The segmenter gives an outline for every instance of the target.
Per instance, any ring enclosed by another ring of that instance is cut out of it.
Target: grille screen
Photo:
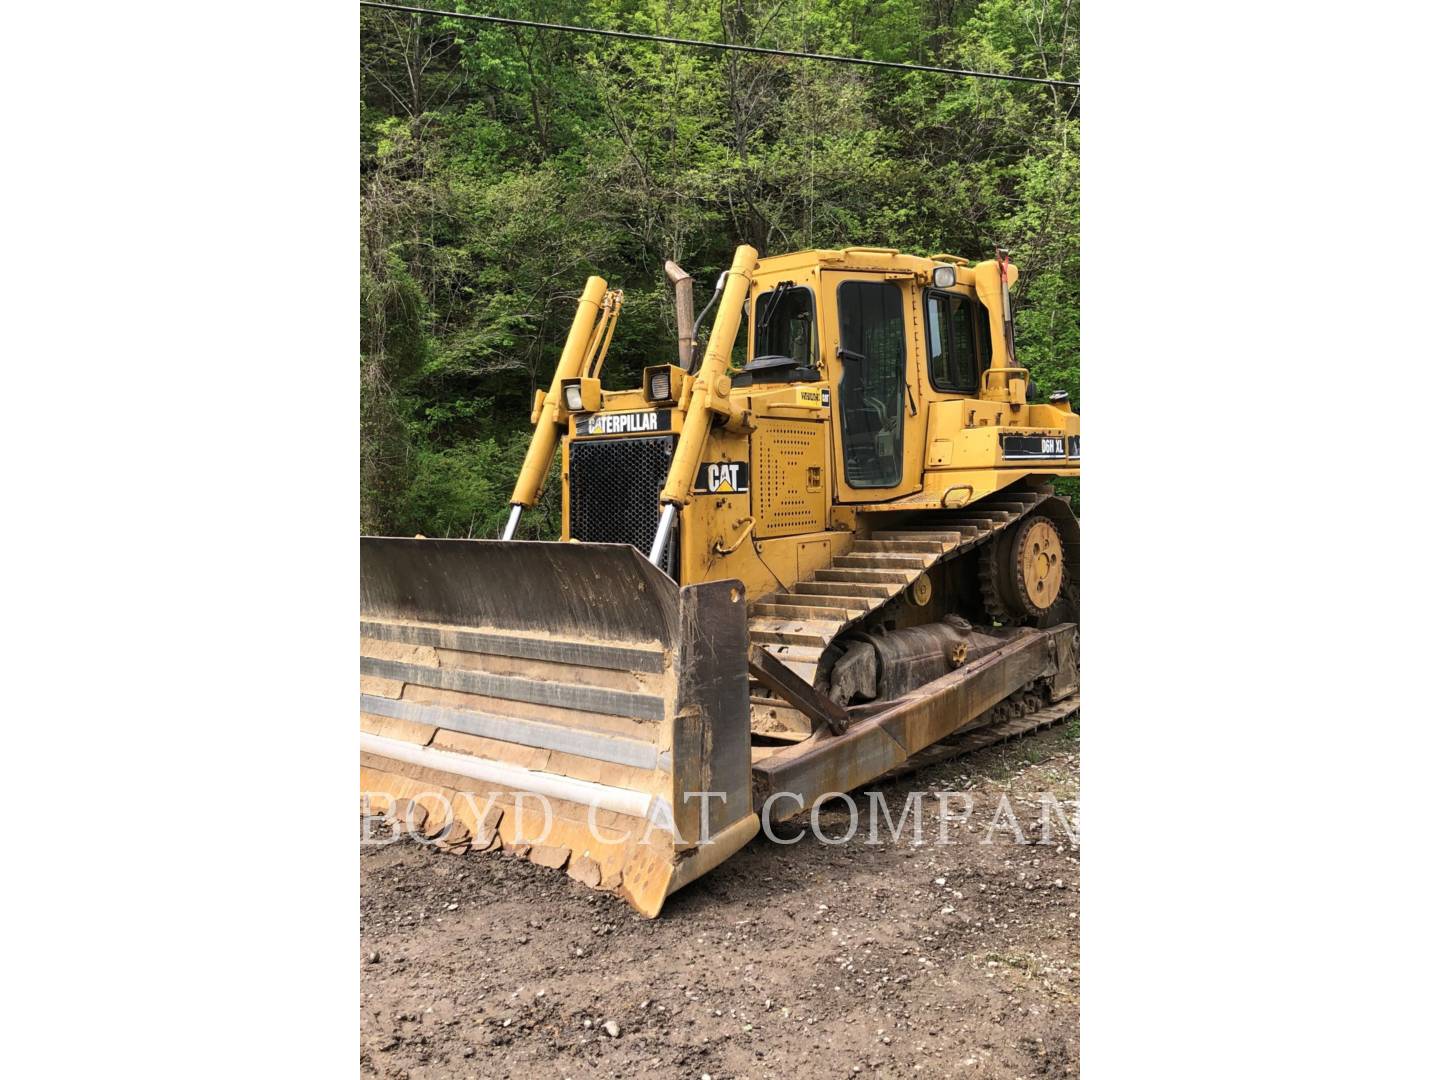
[[[573,440],[569,446],[570,493],[570,537],[584,542],[627,543],[647,557],[660,521],[659,493],[664,486],[675,444],[675,436],[585,440]],[[676,529],[672,536],[662,567],[672,578],[676,578]]]
[[[760,423],[753,441],[756,451],[756,538],[790,535],[824,529],[827,500],[823,479],[825,426],[811,422],[777,422],[768,420]]]

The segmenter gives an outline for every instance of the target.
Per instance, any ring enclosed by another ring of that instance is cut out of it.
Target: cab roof
[[[939,264],[969,265],[969,260],[942,253],[924,257],[905,254],[893,248],[862,246],[851,246],[841,249],[809,249],[759,259],[758,274],[766,274],[814,268],[857,270],[877,270],[928,274]]]

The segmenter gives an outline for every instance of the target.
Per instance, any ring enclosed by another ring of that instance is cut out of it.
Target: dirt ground
[[[410,841],[361,848],[361,1075],[389,1077],[627,1077],[640,1073],[693,1078],[850,1076],[1040,1078],[1079,1074],[1079,720],[1062,726],[950,761],[879,787],[897,821],[908,793],[921,794],[923,839],[916,845],[909,825],[896,841],[881,821],[876,845],[867,844],[868,817],[852,843],[825,845],[806,827],[776,827],[799,841],[784,848],[760,836],[732,859],[669,899],[658,920],[644,920],[617,898],[590,891],[566,876],[502,854],[444,855]],[[965,818],[963,797],[948,800],[950,843],[938,843],[943,791],[970,793],[974,807]],[[850,814],[833,802],[820,819],[830,836],[843,836]],[[1049,843],[1040,842],[1047,794],[1055,798],[1075,837],[1051,808]],[[1027,840],[1020,844],[1006,808]]]

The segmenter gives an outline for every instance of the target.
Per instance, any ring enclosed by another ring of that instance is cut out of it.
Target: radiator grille
[[[659,494],[664,485],[676,441],[674,436],[585,440],[573,440],[569,448],[570,537],[585,542],[628,543],[647,557],[660,520]],[[678,527],[673,533],[661,567],[674,579],[676,575]]]

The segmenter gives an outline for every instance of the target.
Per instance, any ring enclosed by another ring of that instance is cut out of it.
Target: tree
[[[1079,394],[1078,95],[1070,90],[695,50],[362,8],[361,99],[362,529],[390,534],[495,535],[526,443],[534,389],[548,381],[585,276],[598,272],[627,297],[606,367],[607,385],[636,384],[642,366],[669,357],[676,330],[662,263],[673,258],[695,274],[700,304],[739,241],[766,252],[861,243],[980,256],[1006,245],[1023,271],[1015,296],[1018,352],[1043,388]],[[696,7],[667,0],[487,0],[473,10],[538,20],[1077,80],[1078,5],[1061,0],[719,0]],[[542,511],[525,517],[526,535],[554,535],[560,519],[553,482]]]

